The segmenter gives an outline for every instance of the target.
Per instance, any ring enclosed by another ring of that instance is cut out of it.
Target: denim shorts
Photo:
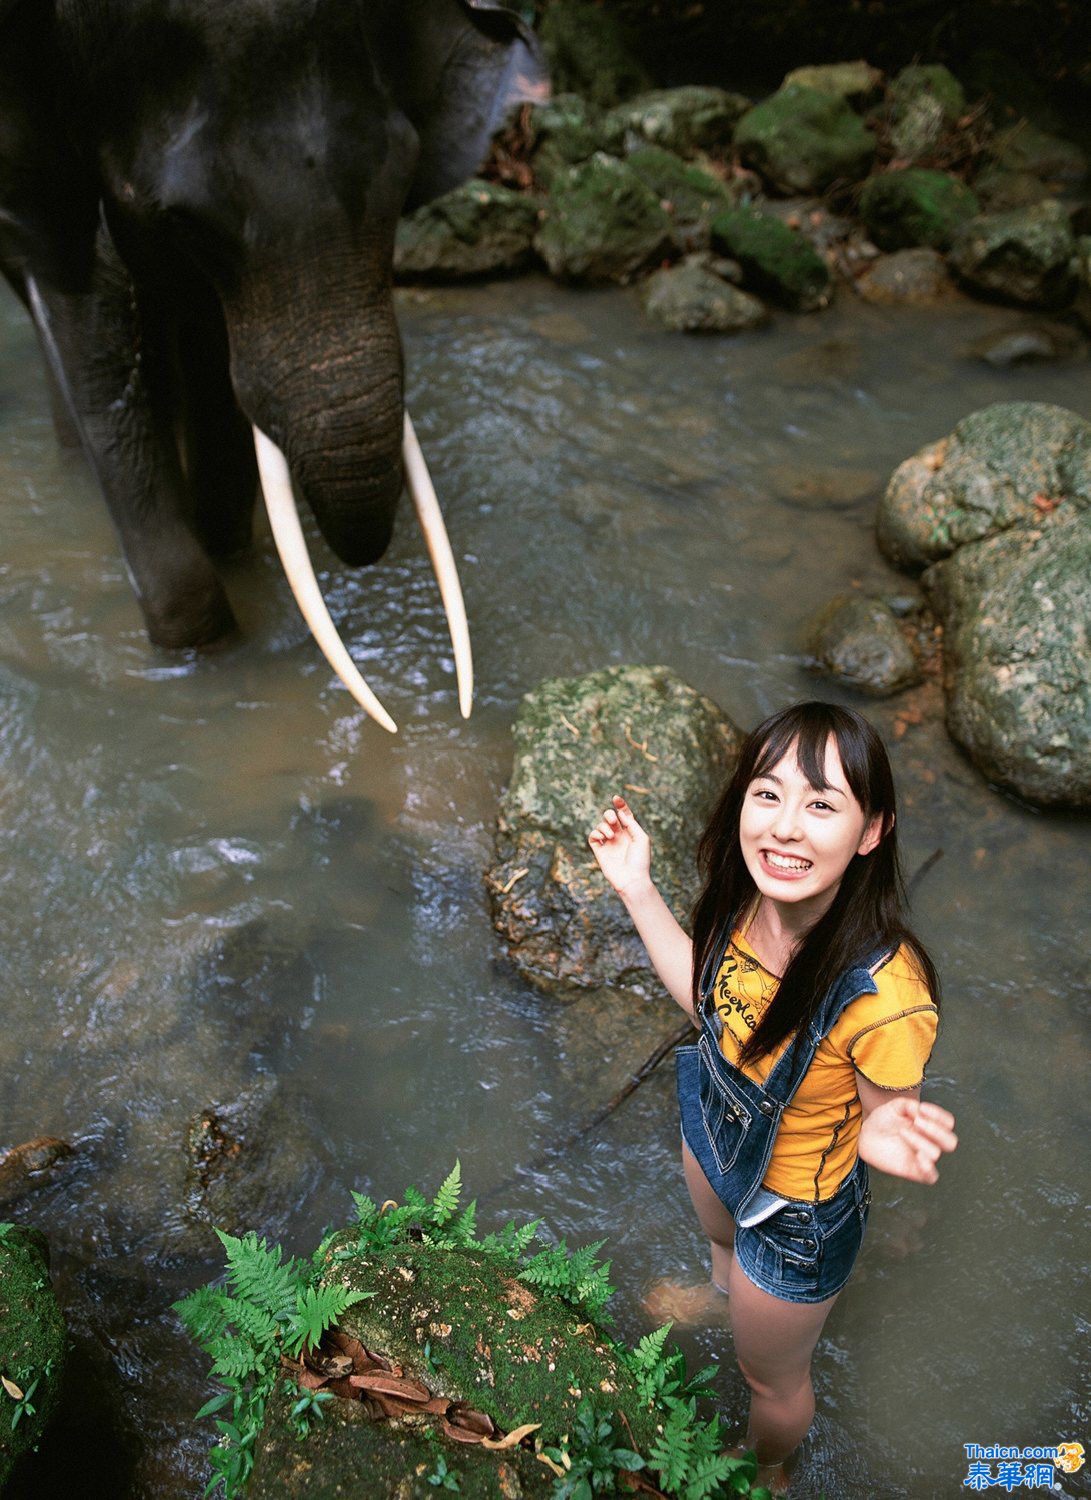
[[[754,1285],[780,1300],[802,1303],[819,1303],[836,1294],[848,1281],[862,1241],[870,1206],[867,1165],[859,1159],[852,1173],[832,1197],[817,1204],[790,1199],[783,1208],[750,1228],[735,1227],[734,1253],[741,1270]]]

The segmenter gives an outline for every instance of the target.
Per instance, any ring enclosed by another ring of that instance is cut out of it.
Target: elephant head
[[[403,367],[392,297],[392,243],[399,214],[472,174],[511,101],[546,92],[535,40],[513,13],[491,0],[76,0],[0,0],[0,263],[33,314],[60,395],[106,495],[153,642],[172,647],[205,645],[233,627],[231,611],[211,559],[236,550],[248,539],[255,488],[254,428],[284,457],[295,493],[309,503],[327,543],[350,566],[375,562],[389,542],[403,477]]]

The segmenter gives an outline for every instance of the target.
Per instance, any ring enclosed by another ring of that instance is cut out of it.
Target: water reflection
[[[1091,411],[1087,365],[996,371],[956,352],[1012,315],[968,302],[925,313],[851,305],[733,340],[691,340],[652,329],[627,292],[566,293],[536,279],[493,287],[401,293],[412,410],[449,521],[473,630],[479,696],[471,722],[459,721],[446,627],[416,529],[405,512],[379,569],[344,574],[309,532],[331,610],[376,691],[403,727],[393,740],[365,722],[308,640],[267,537],[225,575],[242,634],[217,654],[180,660],[149,648],[102,505],[79,461],[55,448],[32,333],[10,298],[0,303],[0,479],[5,495],[5,546],[0,581],[0,825],[8,984],[0,1088],[6,1142],[50,1132],[79,1144],[76,1160],[16,1213],[46,1226],[91,1393],[79,1428],[121,1493],[195,1494],[205,1445],[186,1420],[202,1399],[202,1358],[179,1337],[168,1303],[218,1265],[210,1230],[186,1215],[185,1131],[200,1112],[278,1079],[296,1143],[260,1228],[303,1250],[347,1211],[351,1186],[392,1195],[408,1180],[435,1185],[458,1154],[468,1185],[483,1195],[596,1108],[675,1023],[675,1010],[582,999],[564,1010],[523,988],[494,946],[481,880],[518,697],[543,677],[625,661],[666,662],[744,725],[815,686],[796,657],[800,622],[842,588],[905,592],[871,539],[875,495],[895,463],[988,401],[1027,397]],[[1086,1055],[1078,882],[1085,824],[1035,814],[988,790],[943,735],[936,691],[922,689],[920,722],[893,741],[909,868],[944,848],[916,903],[920,925],[940,963],[948,998],[929,1092],[958,1115],[962,1146],[934,1192],[883,1181],[858,1276],[833,1313],[815,1363],[820,1413],[797,1488],[799,1496],[948,1495],[959,1489],[964,1441],[1042,1443],[1081,1436],[1081,1333],[1068,1295],[1083,1257],[1072,1168],[1084,1142],[1067,1087]],[[639,1290],[664,1270],[699,1274],[702,1249],[680,1177],[670,1071],[665,1067],[578,1149],[493,1196],[490,1214],[531,1213],[577,1242],[609,1236],[624,1331],[640,1333]],[[746,1405],[722,1335],[690,1339],[692,1353],[725,1359],[722,1398],[732,1420]],[[63,1456],[53,1455],[35,1493],[64,1490]],[[814,504],[807,477],[818,476],[835,503]],[[889,737],[896,703],[872,710]]]

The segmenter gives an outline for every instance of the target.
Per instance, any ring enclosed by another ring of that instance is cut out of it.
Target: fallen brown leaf
[[[493,1451],[506,1451],[518,1445],[527,1436],[541,1427],[542,1423],[529,1423],[512,1430],[500,1439],[484,1438],[482,1446]]]

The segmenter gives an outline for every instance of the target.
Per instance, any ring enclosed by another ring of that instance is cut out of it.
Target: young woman
[[[703,888],[693,913],[693,939],[680,927],[651,880],[651,842],[620,795],[588,838],[603,873],[624,902],[666,988],[701,1031],[697,1044],[677,1050],[684,1175],[699,1220],[711,1243],[712,1297],[728,1302],[737,1358],[752,1395],[746,1445],[757,1453],[760,1481],[781,1492],[788,1484],[784,1465],[806,1433],[815,1413],[810,1361],[826,1318],[853,1268],[869,1210],[868,1164],[901,1178],[934,1184],[940,1153],[956,1148],[952,1114],[918,1097],[937,1026],[938,981],[932,961],[906,923],[895,835],[895,797],[890,765],[878,733],[860,714],[829,704],[809,701],[774,714],[749,735],[697,849]]]

